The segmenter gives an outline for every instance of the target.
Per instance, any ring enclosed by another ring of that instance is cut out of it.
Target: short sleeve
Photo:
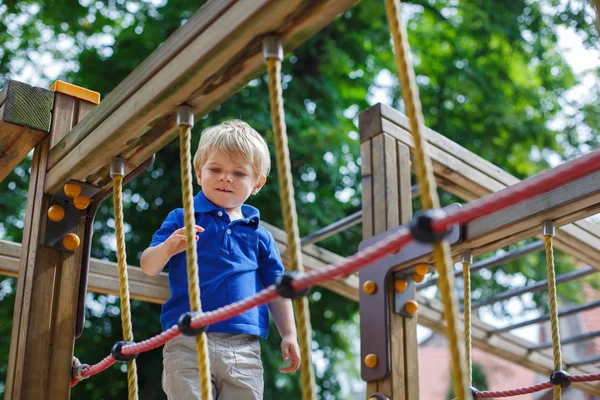
[[[179,214],[178,210],[172,210],[168,215],[164,221],[161,227],[157,230],[153,236],[152,240],[149,247],[154,247],[162,243],[169,238],[171,234],[182,226],[181,218]]]
[[[259,256],[258,260],[259,264],[259,272],[263,285],[265,288],[274,284],[279,276],[283,274],[284,270],[280,254],[275,241],[270,232],[265,229],[261,229],[262,233],[259,242]]]

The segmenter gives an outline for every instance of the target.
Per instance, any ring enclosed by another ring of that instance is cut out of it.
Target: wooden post
[[[24,157],[46,137],[50,131],[51,117],[54,95],[51,91],[35,87],[16,81],[9,81],[0,92],[0,182],[22,161]]]
[[[68,399],[70,395],[70,384],[82,251],[81,245],[74,253],[65,253],[46,247],[42,244],[46,227],[48,204],[51,196],[44,194],[44,188],[47,170],[47,159],[50,148],[69,132],[92,108],[94,104],[81,98],[81,88],[54,85],[54,107],[50,135],[35,148],[32,164],[17,288],[8,367],[5,399]],[[85,218],[80,219],[77,234],[83,243]]]
[[[363,238],[367,239],[409,221],[412,217],[410,158],[409,148],[391,136],[384,133],[382,129],[375,129],[379,134],[366,134],[362,132],[374,132],[372,125],[367,130],[365,125],[381,124],[381,118],[375,118],[378,108],[371,114],[370,110],[360,115],[362,175],[363,213]],[[377,392],[393,400],[418,400],[418,346],[416,334],[417,317],[406,317],[394,313],[393,278],[390,283],[384,290],[388,290],[390,302],[389,308],[389,334],[391,345],[391,373],[384,379],[367,383],[367,398]]]

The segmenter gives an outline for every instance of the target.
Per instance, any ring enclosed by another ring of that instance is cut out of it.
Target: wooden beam
[[[520,180],[447,138],[426,127],[424,131],[428,144],[428,152],[433,162],[437,181],[440,186],[452,193],[468,201],[493,193],[520,182]],[[546,214],[547,218],[558,218],[562,223],[555,239],[555,247],[581,261],[600,270],[600,227],[582,219],[597,212],[593,194]],[[384,105],[376,105],[363,112],[359,120],[364,124],[360,132],[362,137],[371,137],[379,132],[385,132],[411,148],[414,148],[414,142],[408,130],[408,118],[398,111]],[[482,252],[516,242],[526,237],[539,236],[539,218],[542,214],[538,214],[538,219],[532,218],[528,224],[516,226],[511,230],[505,231],[506,237],[500,239],[497,235],[479,239],[469,245],[481,247],[475,252]]]
[[[21,82],[10,80],[0,92],[0,182],[4,179],[27,155],[37,144],[47,136],[50,130],[54,95],[51,91],[31,86]]]
[[[45,188],[48,193],[55,193],[69,178],[94,183],[102,181],[110,160],[119,154],[129,161],[127,169],[132,169],[138,163],[148,158],[176,137],[174,111],[183,103],[193,106],[196,115],[203,116],[230,97],[249,81],[264,71],[261,40],[266,33],[280,33],[286,51],[290,51],[355,4],[358,0],[288,0],[284,1],[250,0],[241,2],[214,0],[209,2],[111,93],[85,121],[51,150],[49,161],[50,170]]]

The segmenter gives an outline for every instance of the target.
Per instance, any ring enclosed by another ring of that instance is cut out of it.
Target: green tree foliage
[[[404,5],[426,122],[430,127],[521,178],[547,169],[549,155],[565,160],[596,144],[597,136],[588,134],[598,127],[597,92],[575,101],[566,95],[579,81],[557,49],[557,29],[573,28],[589,48],[598,48],[593,14],[577,0],[512,1],[416,0]],[[356,119],[359,111],[367,108],[377,96],[388,98],[393,105],[402,109],[383,1],[362,1],[290,55],[283,65],[285,103],[301,235],[307,234],[360,209],[360,155]],[[64,0],[7,0],[0,4],[0,86],[15,74],[29,75],[30,82],[45,86],[57,77],[107,95],[197,10],[200,2],[166,1],[81,0],[77,3]],[[327,291],[315,288],[310,298],[320,398],[343,398],[348,382],[359,377],[356,354],[357,305]],[[124,192],[128,264],[138,266],[139,256],[170,209],[181,206],[177,142],[171,143],[159,153],[152,168],[128,185]],[[117,298],[89,293],[84,335],[76,342],[76,354],[85,362],[99,362],[121,334]],[[243,118],[272,141],[266,80],[262,75],[197,123],[193,140],[197,143],[201,129],[229,118]],[[0,238],[21,241],[29,164],[27,160],[0,184]],[[275,332],[263,344],[267,398],[300,399],[298,379],[277,373],[280,363],[278,336]],[[81,382],[73,391],[74,398],[123,398],[127,386],[123,368],[112,367],[97,377]],[[139,356],[140,399],[164,399],[160,389],[161,355],[159,350]],[[95,224],[93,257],[114,260],[112,205],[110,199],[101,206]],[[282,227],[281,212],[278,202],[277,172],[273,171],[265,188],[250,202],[260,208],[263,220]],[[132,308],[135,339],[144,339],[158,332],[160,306],[133,301]],[[496,273],[531,281],[544,277],[544,259],[534,254],[521,262],[512,263]],[[359,226],[321,242],[323,246],[344,256],[355,252],[362,235]],[[0,285],[2,329],[10,325],[14,295],[14,279],[4,279]],[[483,297],[506,289],[509,279],[474,278],[474,286]],[[6,365],[10,327],[0,339],[0,364]],[[547,121],[563,121],[560,130]],[[571,262],[563,263],[561,271],[572,268]],[[0,381],[5,379],[5,370],[0,365]],[[455,200],[444,194],[445,202]]]

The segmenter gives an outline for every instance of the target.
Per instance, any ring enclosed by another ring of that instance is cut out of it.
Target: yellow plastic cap
[[[426,275],[429,271],[429,265],[427,264],[421,263],[423,264],[417,264],[415,267],[415,272],[420,275]]]
[[[74,205],[77,209],[82,210],[86,209],[90,203],[90,198],[85,196],[77,196],[73,199]]]
[[[367,367],[370,368],[374,368],[377,366],[378,362],[378,357],[374,354],[370,353],[372,354],[368,354],[364,359],[364,362]]]
[[[57,80],[52,85],[49,89],[53,91],[65,94],[97,105],[100,101],[100,93],[87,89],[68,83],[63,81]]]
[[[67,196],[73,198],[77,196],[81,193],[81,186],[76,184],[68,183],[70,184],[65,184],[63,189],[64,191]]]
[[[401,279],[397,279],[394,283],[394,287],[396,292],[400,293],[404,292],[407,288],[408,284],[406,280]]]
[[[80,244],[80,239],[77,235],[73,233],[70,233],[64,236],[62,241],[63,245],[67,250],[72,251],[78,248]]]
[[[59,205],[52,205],[48,210],[47,214],[49,219],[54,222],[58,222],[62,220],[64,218],[65,212],[63,207]]]
[[[376,283],[374,281],[370,280],[368,281],[366,281],[363,285],[363,290],[368,294],[372,294],[376,291],[377,287]]]
[[[414,273],[412,276],[413,280],[415,283],[419,283],[423,282],[423,281],[425,277],[424,275],[421,275],[417,273]]]
[[[415,314],[418,310],[419,307],[417,302],[414,300],[408,300],[405,305],[405,309],[408,314]]]

